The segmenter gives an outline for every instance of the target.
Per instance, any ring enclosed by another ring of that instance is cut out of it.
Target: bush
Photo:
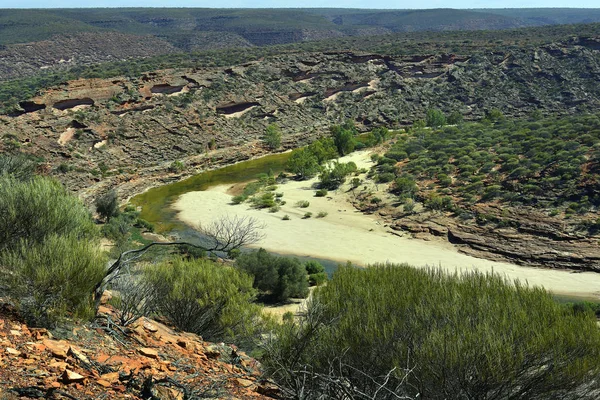
[[[325,270],[324,266],[317,261],[313,260],[308,260],[304,265],[307,272],[310,275],[324,272]]]
[[[328,274],[324,272],[319,273],[309,274],[309,282],[310,286],[318,286],[322,285],[328,281]]]
[[[312,212],[306,212],[303,217],[303,219],[306,219],[311,218],[312,214]]]
[[[241,195],[237,195],[232,198],[232,203],[236,205],[239,204],[243,203],[247,198],[245,196]]]
[[[4,266],[0,275],[1,281],[7,292],[29,324],[33,326],[52,326],[70,313],[76,317],[87,318],[95,315],[92,299],[94,286],[103,278],[105,270],[105,259],[101,254],[96,241],[90,240],[82,240],[74,234],[60,236],[54,233],[45,237],[42,243],[24,239],[10,249],[0,254],[0,265]]]
[[[556,303],[546,291],[510,282],[496,275],[473,273],[447,275],[438,269],[416,269],[403,264],[365,268],[341,267],[327,285],[315,290],[305,316],[298,322],[288,322],[281,327],[266,345],[263,363],[268,373],[293,397],[300,393],[309,398],[327,398],[334,382],[342,382],[344,389],[367,395],[356,398],[499,399],[594,399],[600,367],[600,334],[592,312],[573,312]],[[387,390],[380,390],[385,382]]]
[[[317,218],[323,218],[327,216],[328,214],[327,212],[321,211],[319,213],[318,211]]]
[[[169,171],[173,173],[179,173],[183,171],[185,167],[184,163],[182,161],[176,160],[171,163],[169,167]]]
[[[119,211],[118,206],[118,198],[117,194],[115,190],[110,190],[110,191],[99,197],[95,200],[95,205],[97,213],[106,221],[109,222],[111,218],[117,215]]]
[[[260,307],[252,303],[257,292],[252,288],[252,278],[243,272],[236,269],[219,265],[207,259],[198,259],[186,261],[182,259],[175,259],[170,262],[166,262],[148,267],[144,272],[144,278],[152,288],[152,296],[156,310],[178,328],[201,335],[204,339],[212,341],[230,339],[236,336],[246,337],[252,334],[260,317]]]
[[[281,145],[282,134],[279,128],[276,124],[271,124],[267,126],[263,140],[268,147],[273,150],[279,148]]]
[[[305,269],[298,259],[286,257],[278,257],[270,254],[263,249],[260,249],[256,251],[242,254],[236,261],[236,267],[246,272],[254,277],[253,287],[261,291],[267,300],[278,302],[285,301],[291,297],[306,297],[308,293],[308,286]]]
[[[290,218],[288,214],[287,214],[283,216],[282,219],[282,220],[286,221],[291,219]]]
[[[14,179],[22,181],[30,180],[34,175],[37,167],[37,163],[23,156],[19,156],[4,154],[0,154],[0,176],[5,175],[11,175]]]
[[[43,242],[49,235],[71,235],[82,240],[88,240],[97,236],[98,232],[88,211],[81,201],[68,193],[58,182],[42,177],[36,177],[24,182],[9,176],[1,176],[0,181],[0,211],[2,218],[0,218],[0,251],[19,246],[22,240],[26,240],[31,245]]]
[[[325,189],[320,189],[316,191],[315,196],[316,197],[325,197],[328,193],[329,192]]]
[[[305,201],[299,201],[296,203],[296,207],[302,208],[306,208],[309,207],[310,203],[311,202],[307,201],[303,200]]]

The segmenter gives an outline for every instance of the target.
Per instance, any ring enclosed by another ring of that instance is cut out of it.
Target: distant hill
[[[118,32],[126,34],[156,36],[185,51],[210,48],[281,44],[346,36],[357,36],[397,32],[465,30],[494,30],[543,25],[600,22],[600,9],[479,9],[467,10],[447,9],[413,10],[317,9],[223,9],[189,8],[106,8],[102,9],[14,9],[0,10],[0,45],[41,41],[59,35],[87,32]],[[219,37],[215,36],[215,32],[221,33]]]

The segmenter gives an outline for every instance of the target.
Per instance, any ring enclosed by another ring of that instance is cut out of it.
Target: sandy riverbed
[[[365,215],[355,210],[347,200],[352,194],[344,187],[321,198],[314,197],[316,178],[308,181],[292,181],[279,185],[277,191],[284,193],[283,199],[287,202],[278,213],[271,213],[267,210],[257,210],[250,208],[248,204],[231,205],[230,185],[220,185],[201,192],[192,192],[182,195],[174,205],[180,219],[190,225],[206,224],[223,215],[253,216],[266,224],[265,237],[257,246],[279,253],[321,258],[344,262],[349,261],[361,265],[390,262],[398,263],[405,262],[415,266],[439,266],[449,271],[466,270],[494,271],[510,278],[528,282],[532,285],[540,285],[558,294],[600,299],[600,274],[588,272],[574,273],[568,271],[532,268],[474,258],[460,253],[449,243],[439,240],[427,242],[391,234],[375,216]],[[360,167],[369,167],[371,163],[368,152],[356,152],[340,160],[344,162],[353,161]],[[309,200],[309,208],[299,208],[294,205],[300,200]],[[307,210],[313,213],[312,218],[302,219]],[[328,213],[325,218],[315,218],[320,211]],[[281,218],[287,214],[291,219],[286,221]]]

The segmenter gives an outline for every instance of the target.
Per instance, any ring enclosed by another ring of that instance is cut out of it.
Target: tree
[[[336,125],[330,128],[333,139],[335,145],[338,153],[341,156],[351,153],[354,149],[354,130],[349,129],[345,126]]]
[[[107,222],[109,222],[111,218],[117,215],[119,211],[118,206],[118,197],[116,191],[113,189],[101,196],[96,199],[95,204],[97,213]]]
[[[331,165],[323,169],[319,177],[320,181],[320,187],[327,189],[334,190],[344,183],[347,175],[357,170],[357,166],[354,162],[342,163],[335,161]]]
[[[433,128],[437,128],[442,126],[446,124],[446,118],[444,114],[441,110],[437,109],[429,109],[427,110],[426,119],[426,125]]]
[[[298,179],[307,179],[317,174],[320,168],[318,160],[315,155],[311,153],[311,151],[305,148],[301,148],[293,151],[292,154],[288,160],[286,167],[287,170],[297,175]]]
[[[271,124],[267,126],[263,140],[268,147],[273,150],[278,148],[281,146],[281,142],[282,134],[279,128],[276,124]]]
[[[437,269],[418,269],[405,265],[380,265],[367,268],[340,267],[326,286],[316,289],[303,317],[298,321],[287,321],[267,342],[263,361],[266,371],[293,398],[301,394],[311,398],[343,398],[333,393],[345,391],[333,382],[344,382],[347,392],[362,394],[350,398],[373,399],[425,398],[430,399],[597,399],[598,383],[596,379],[600,370],[600,335],[593,312],[571,310],[558,303],[543,288],[531,288],[495,275],[475,272],[449,275]]]
[[[383,142],[389,138],[389,130],[385,127],[377,127],[370,132],[368,136],[368,141],[369,145],[373,146],[379,144]]]
[[[254,277],[253,287],[259,290],[268,298],[277,302],[285,301],[291,297],[306,297],[308,293],[307,273],[306,270],[299,260],[295,258],[274,256],[262,249],[256,251],[242,254],[236,260],[236,267],[248,273]]]
[[[196,249],[202,252],[211,254],[222,253],[227,253],[245,246],[253,244],[261,240],[263,236],[260,230],[265,226],[253,217],[223,216],[205,226],[197,226],[198,243],[191,243],[186,241],[164,242],[152,242],[138,249],[124,251],[119,256],[106,270],[104,276],[96,282],[93,290],[96,310],[99,306],[101,297],[107,287],[116,279],[120,277],[123,269],[140,258],[152,248],[170,246],[183,246]]]

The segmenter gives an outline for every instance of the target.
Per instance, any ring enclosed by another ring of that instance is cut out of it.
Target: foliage
[[[169,167],[169,171],[173,173],[178,173],[182,172],[185,168],[185,164],[181,161],[180,160],[176,160],[172,162]]]
[[[0,154],[0,176],[9,175],[18,180],[23,181],[31,179],[34,175],[38,164],[33,160],[25,156],[21,155]]]
[[[309,275],[324,272],[325,270],[324,266],[320,263],[318,261],[312,260],[308,260],[310,261],[305,262],[304,266],[306,270]]]
[[[429,127],[438,128],[446,124],[446,117],[442,111],[438,109],[428,109],[426,115],[426,125]]]
[[[36,176],[25,182],[20,181],[10,176],[0,176],[0,240],[0,252],[19,246],[23,240],[32,245],[44,242],[50,235],[70,235],[83,241],[92,239],[97,236],[97,230],[88,211],[81,201],[68,193],[62,185],[50,179]]]
[[[323,197],[327,196],[328,192],[327,189],[320,189],[315,192],[315,197]]]
[[[294,205],[297,207],[302,208],[306,208],[310,206],[310,202],[305,200],[300,200]]]
[[[293,151],[288,161],[286,168],[289,172],[296,174],[299,179],[307,179],[317,174],[320,168],[317,157],[307,148],[301,148]]]
[[[275,124],[271,124],[267,126],[263,140],[268,147],[273,150],[278,148],[281,146],[281,142],[282,134],[280,128]]]
[[[544,290],[510,282],[498,276],[474,272],[448,275],[437,269],[417,269],[404,265],[389,265],[366,268],[340,267],[328,285],[316,290],[304,318],[297,322],[286,322],[266,346],[263,363],[268,372],[292,396],[301,393],[309,398],[332,398],[331,382],[352,382],[351,387],[360,393],[379,393],[377,399],[417,398],[438,399],[500,398],[505,399],[571,399],[594,398],[595,378],[600,370],[600,335],[592,312],[575,313],[559,304]]]
[[[339,155],[342,156],[346,155],[350,153],[354,150],[355,145],[355,141],[354,137],[357,132],[355,127],[349,122],[343,125],[335,125],[330,128],[330,131],[332,135],[334,144],[336,148]]]
[[[112,217],[117,216],[119,212],[118,205],[118,198],[117,194],[115,190],[110,190],[110,191],[98,197],[95,201],[95,205],[97,213],[106,221],[109,222]]]
[[[333,161],[330,165],[326,166],[322,171],[319,177],[320,181],[320,187],[324,189],[334,190],[341,186],[345,181],[346,176],[354,172],[356,172],[357,168],[355,162],[341,163],[337,161]]]
[[[245,338],[254,333],[257,323],[260,319],[260,307],[252,303],[256,294],[252,287],[252,279],[246,274],[236,269],[219,265],[207,259],[185,260],[177,258],[170,261],[146,267],[143,277],[150,286],[155,309],[180,329],[198,334],[207,340],[223,340],[237,336]]]
[[[236,260],[236,267],[246,272],[254,277],[253,287],[261,291],[268,300],[279,302],[285,301],[292,297],[306,297],[308,293],[308,286],[306,276],[306,270],[297,258],[281,257],[272,255],[263,249],[259,250],[242,254]]]
[[[52,326],[70,313],[76,317],[88,318],[94,315],[92,297],[94,285],[104,277],[105,261],[101,254],[96,241],[84,240],[74,234],[64,234],[50,233],[40,242],[25,239],[0,254],[0,280],[10,298],[14,300],[23,316],[34,326]]]
[[[400,167],[404,177],[397,178],[394,190],[411,198],[416,192],[416,181],[434,181],[433,187],[438,191],[447,190],[458,204],[494,200],[511,204],[523,204],[543,208],[572,207],[573,212],[585,213],[589,210],[600,205],[600,181],[598,177],[600,154],[600,119],[598,115],[583,115],[558,118],[546,118],[535,121],[523,120],[506,120],[498,110],[490,110],[484,123],[463,123],[460,128],[447,126],[443,128],[401,136],[386,154],[407,154],[409,160]]]

